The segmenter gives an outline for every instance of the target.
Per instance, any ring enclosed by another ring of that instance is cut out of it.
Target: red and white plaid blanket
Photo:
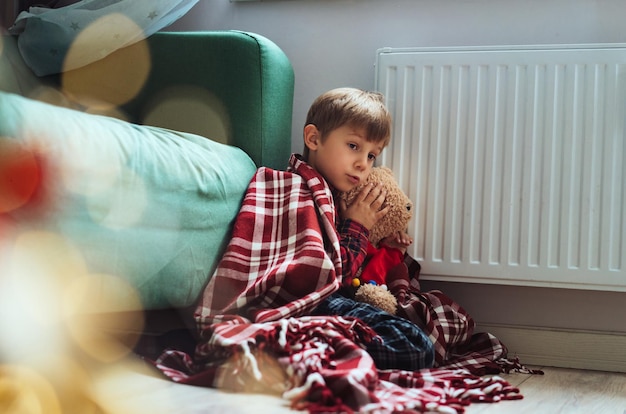
[[[479,376],[488,373],[497,373],[518,367],[505,359],[506,349],[494,336],[473,333],[473,322],[464,310],[440,292],[420,293],[417,279],[419,266],[410,259],[398,269],[390,287],[400,300],[400,314],[422,327],[435,344],[437,368],[418,371],[378,370],[363,346],[377,335],[360,320],[334,316],[309,316],[310,311],[340,287],[341,261],[332,194],[323,180],[304,163],[292,157],[292,172],[284,172],[261,168],[251,182],[235,224],[232,239],[197,308],[196,317],[201,339],[193,356],[174,350],[165,351],[154,363],[173,381],[237,391],[278,393],[290,401],[293,407],[311,412],[413,412],[418,411],[461,412],[470,402],[521,398],[520,392],[499,376]]]
[[[342,267],[338,235],[335,229],[335,210],[332,193],[322,178],[306,164],[298,160],[296,164],[299,173],[279,171],[261,167],[250,183],[234,226],[232,238],[218,267],[206,288],[201,302],[196,311],[196,320],[201,330],[217,322],[231,319],[233,315],[240,314],[253,322],[266,322],[305,314],[318,305],[321,301],[339,288]]]

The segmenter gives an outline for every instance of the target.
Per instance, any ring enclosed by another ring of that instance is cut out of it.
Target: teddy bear
[[[397,301],[395,297],[388,289],[386,283],[388,272],[394,268],[403,261],[404,253],[398,249],[379,242],[387,237],[396,234],[400,231],[405,231],[412,216],[412,202],[397,184],[391,169],[382,166],[373,168],[367,180],[355,188],[339,195],[349,205],[359,193],[362,188],[370,182],[382,183],[387,192],[386,200],[382,207],[389,205],[391,210],[370,229],[368,240],[367,256],[363,266],[354,278],[344,281],[344,283],[357,301],[368,303],[395,315],[397,308]]]

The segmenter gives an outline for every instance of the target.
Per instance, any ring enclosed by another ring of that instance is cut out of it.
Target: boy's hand
[[[359,223],[369,230],[373,227],[375,223],[389,211],[390,205],[381,209],[386,197],[386,191],[380,183],[376,185],[370,183],[364,187],[349,207],[344,200],[340,200],[340,214],[343,219],[351,219]]]
[[[390,247],[399,249],[403,253],[405,253],[408,247],[412,244],[413,240],[405,231],[400,231],[394,235],[391,235],[381,240],[380,244],[385,245]]]

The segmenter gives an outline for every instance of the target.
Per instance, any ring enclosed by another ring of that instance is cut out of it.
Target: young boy
[[[339,88],[327,92],[318,97],[310,107],[303,132],[304,144],[303,160],[323,177],[335,195],[340,192],[347,192],[367,179],[376,159],[390,141],[391,118],[383,102],[383,98],[381,94],[350,88]],[[383,206],[386,193],[380,184],[376,186],[369,184],[349,207],[342,203],[338,206],[339,217],[337,221],[342,247],[343,277],[347,278],[357,272],[365,257],[368,234],[373,225],[388,212],[389,206]],[[406,234],[401,234],[393,241],[394,246],[404,251],[412,241]]]
[[[339,88],[326,92],[317,98],[310,107],[303,132],[304,148],[302,160],[323,177],[333,193],[335,202],[339,199],[336,193],[349,191],[366,180],[377,158],[390,141],[391,118],[384,104],[382,94],[350,88]],[[315,314],[353,316],[363,320],[383,338],[383,342],[372,342],[368,347],[368,351],[380,369],[402,368],[412,370],[433,366],[433,349],[430,341],[419,328],[407,320],[390,315],[372,306],[352,300],[335,293],[313,310]],[[380,184],[366,186],[349,207],[343,201],[336,205],[336,222],[340,243],[343,279],[350,280],[364,262],[369,231],[390,209],[384,205],[386,193]],[[407,234],[399,234],[395,239],[386,242],[404,251],[413,242]]]
[[[343,279],[352,276],[364,261],[369,230],[389,210],[384,206],[385,192],[380,185],[367,186],[351,205],[336,204],[337,193],[349,190],[367,178],[376,158],[390,140],[391,119],[380,94],[349,88],[339,88],[323,94],[311,106],[303,132],[305,148],[303,156],[291,155],[287,172],[260,167],[251,181],[234,224],[232,237],[220,262],[209,282],[194,315],[202,336],[210,337],[218,324],[247,326],[252,323],[276,325],[295,318],[313,316],[347,316],[359,318],[384,340],[368,341],[367,349],[379,369],[397,369],[415,370],[432,366],[434,355],[433,345],[425,334],[414,324],[369,305],[352,300],[339,294]],[[410,239],[404,234],[392,243],[405,248],[410,244]],[[211,356],[210,349],[200,345],[195,356]]]

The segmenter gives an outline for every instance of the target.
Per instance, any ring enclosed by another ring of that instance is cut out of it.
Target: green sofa
[[[294,79],[293,69],[287,57],[279,47],[267,38],[253,33],[238,31],[219,31],[215,32],[159,32],[148,38],[149,74],[136,95],[120,107],[121,111],[127,120],[134,123],[145,123],[147,117],[158,126],[194,133],[201,133],[210,138],[242,148],[257,164],[274,168],[285,168],[291,147],[291,125]],[[102,61],[74,71],[76,78],[87,78],[90,86],[86,92],[92,96],[81,96],[81,102],[95,98],[106,100],[110,91],[135,88],[127,75],[136,64],[136,52],[139,48],[131,46],[110,55]],[[20,58],[15,37],[4,35],[0,39],[0,90],[30,96],[43,85],[57,86],[62,83],[61,75],[36,78]],[[164,114],[164,120],[147,114],[154,105],[154,98],[176,92],[176,88],[183,93],[191,91],[211,113],[200,114],[208,118],[211,114],[225,115],[220,120],[213,116],[203,128],[198,128],[199,119],[190,118],[183,113]],[[101,77],[99,69],[117,72]]]
[[[85,300],[116,303],[102,310],[143,314],[142,333],[158,336],[171,330],[188,328],[189,318],[179,318],[192,309],[213,271],[225,247],[245,189],[257,167],[265,166],[284,169],[290,153],[294,74],[288,58],[273,42],[256,34],[237,31],[212,32],[158,33],[141,43],[116,52],[88,66],[60,75],[36,78],[20,58],[15,36],[0,36],[0,173],[10,174],[17,159],[26,159],[35,172],[31,190],[11,187],[11,180],[0,181],[0,192],[29,193],[21,200],[0,204],[1,253],[11,251],[28,234],[63,242],[77,251],[88,275],[114,275],[110,278],[100,277],[97,291]],[[112,280],[128,284],[121,290]]]

